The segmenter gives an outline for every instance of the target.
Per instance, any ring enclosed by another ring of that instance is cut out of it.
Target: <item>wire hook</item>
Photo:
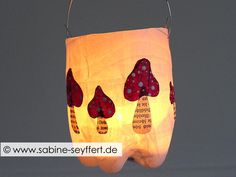
[[[69,25],[70,13],[73,1],[74,0],[67,0],[69,1],[67,11],[67,15],[66,24],[64,25],[66,29],[66,33],[67,37],[71,37],[72,36],[70,31],[69,30]]]
[[[172,13],[170,4],[168,0],[165,0],[166,2],[169,14],[170,15],[166,17],[166,25],[168,29],[168,35],[170,38],[171,32],[172,27],[171,29],[173,19],[172,18]],[[73,1],[74,0],[68,0],[69,2],[69,3],[67,11],[67,18],[65,26],[66,30],[67,37],[68,37],[72,36],[70,31],[69,30],[69,21],[70,13]]]
[[[169,16],[166,17],[166,25],[168,29],[168,34],[170,38],[171,33],[172,21],[173,20],[172,17],[172,13],[170,4],[168,0],[166,0],[167,8],[168,8]]]

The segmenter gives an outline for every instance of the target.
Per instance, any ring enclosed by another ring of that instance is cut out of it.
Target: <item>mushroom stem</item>
[[[97,132],[100,134],[106,134],[108,130],[108,126],[105,118],[101,117],[98,117],[97,120]]]
[[[79,134],[80,133],[78,125],[76,119],[75,111],[74,110],[74,106],[73,106],[71,107],[70,108],[70,116],[71,126],[73,130],[76,134]]]
[[[151,112],[149,104],[148,97],[146,96],[141,96],[143,97],[139,98],[135,112],[133,122],[133,128],[134,132],[138,133],[139,134],[144,134],[150,132],[152,125],[151,116]]]
[[[174,117],[175,121],[176,119],[176,103],[174,101],[173,105]]]

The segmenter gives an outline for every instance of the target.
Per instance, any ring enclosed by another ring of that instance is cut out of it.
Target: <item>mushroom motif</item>
[[[173,104],[174,118],[175,120],[176,118],[176,105],[175,98],[175,94],[174,85],[173,87],[172,83],[171,81],[169,85],[170,87],[170,94],[169,99],[170,97],[170,103]]]
[[[97,118],[97,132],[100,134],[106,134],[108,130],[108,126],[106,120],[106,119],[111,117],[114,115],[115,111],[115,106],[112,100],[105,94],[100,86],[97,86],[95,92],[93,99],[89,102],[88,107],[87,107],[89,115],[93,118]]]
[[[74,110],[74,106],[79,107],[81,106],[83,99],[83,94],[82,90],[79,85],[75,80],[73,76],[72,69],[70,68],[67,73],[66,83],[67,99],[67,103],[70,108],[70,116],[72,129],[73,129],[75,133],[79,134],[80,132],[76,119],[75,111]]]
[[[133,70],[128,77],[125,83],[124,90],[124,96],[127,100],[132,101],[138,101],[134,116],[133,123],[133,130],[137,133],[141,134],[148,133],[151,129],[152,124],[151,117],[151,112],[148,99],[148,96],[155,97],[159,94],[159,84],[152,73],[151,69],[150,62],[148,59],[144,58],[139,60],[138,60]]]

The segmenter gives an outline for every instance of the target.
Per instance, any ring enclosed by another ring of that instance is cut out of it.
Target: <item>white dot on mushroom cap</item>
[[[146,70],[146,66],[142,66],[142,69],[143,71]]]
[[[140,74],[140,71],[138,69],[138,74]]]
[[[104,103],[107,99],[106,97],[103,97],[103,98]]]
[[[148,96],[151,96],[151,93],[148,93]]]
[[[110,110],[108,110],[108,114],[111,114],[113,112]]]
[[[135,73],[132,73],[132,77],[135,77]]]
[[[142,87],[143,86],[143,82],[140,81],[138,84],[139,87]]]
[[[132,80],[132,83],[135,83],[135,80]]]
[[[127,93],[129,94],[133,91],[131,89],[127,89]]]
[[[151,86],[151,90],[155,90],[155,86]]]

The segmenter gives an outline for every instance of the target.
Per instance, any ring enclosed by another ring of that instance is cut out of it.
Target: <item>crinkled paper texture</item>
[[[71,67],[74,78],[81,88],[83,92],[83,104],[79,107],[74,107],[77,122],[80,130],[80,134],[76,134],[71,127],[70,116],[70,109],[68,106],[68,119],[71,137],[73,142],[121,142],[123,145],[123,157],[80,157],[80,161],[87,166],[98,166],[106,172],[116,172],[121,169],[128,157],[133,157],[137,163],[147,167],[157,167],[161,165],[165,159],[168,151],[174,126],[174,113],[173,106],[170,101],[170,91],[169,82],[173,83],[172,72],[172,63],[169,45],[168,32],[167,28],[149,28],[143,29],[122,31],[96,34],[92,34],[69,38],[66,39],[66,73]],[[124,98],[124,85],[127,78],[134,68],[137,61],[143,58],[150,60],[152,72],[159,84],[160,88],[158,96],[154,97],[148,97],[151,112],[152,122],[152,127],[150,133],[138,134],[133,131],[132,124],[137,103],[137,101],[129,101]],[[95,90],[98,85],[102,88],[105,94],[114,102],[116,111],[111,118],[106,119],[109,128],[107,134],[99,134],[96,129],[97,120],[90,117],[87,108],[89,102],[93,99]]]

